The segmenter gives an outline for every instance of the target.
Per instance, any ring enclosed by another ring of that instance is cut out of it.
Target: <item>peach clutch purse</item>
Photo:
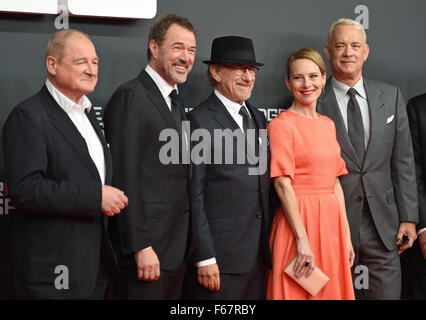
[[[294,264],[297,258],[297,256],[291,260],[291,262],[285,267],[284,272],[288,275],[301,286],[309,293],[314,296],[324,287],[329,280],[329,278],[324,274],[322,270],[315,266],[314,270],[308,278],[304,274],[299,278],[295,276],[295,274],[293,270]]]

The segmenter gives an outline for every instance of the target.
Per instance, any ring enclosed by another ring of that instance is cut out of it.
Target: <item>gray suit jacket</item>
[[[412,146],[406,110],[400,89],[387,84],[364,79],[364,84],[368,101],[370,116],[370,136],[363,165],[359,163],[351,143],[339,109],[330,78],[327,82],[325,92],[318,102],[317,111],[328,116],[335,122],[338,140],[349,174],[341,177],[340,181],[344,191],[347,212],[354,248],[359,245],[359,231],[363,205],[363,196],[365,192],[373,220],[379,235],[386,247],[390,250],[395,248],[396,236],[400,222],[418,222],[418,209],[415,170]]]

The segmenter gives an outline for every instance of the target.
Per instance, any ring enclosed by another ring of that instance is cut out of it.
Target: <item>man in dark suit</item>
[[[16,209],[14,237],[14,289],[18,299],[103,299],[105,294],[111,272],[115,266],[114,255],[107,234],[107,218],[119,213],[127,204],[127,198],[122,191],[107,185],[111,179],[111,160],[109,151],[90,102],[86,95],[95,89],[98,73],[98,58],[94,47],[87,35],[75,30],[57,32],[49,41],[46,57],[48,79],[40,92],[15,107],[7,119],[3,132],[6,173],[10,196]]]
[[[264,65],[256,62],[252,39],[234,36],[226,36],[213,40],[210,61],[203,61],[209,65],[208,72],[209,80],[215,89],[207,100],[196,107],[189,113],[192,135],[207,130],[213,144],[201,157],[200,162],[191,155],[194,164],[191,182],[191,204],[196,247],[191,259],[195,266],[188,280],[192,299],[264,299],[266,291],[266,269],[271,267],[269,244],[270,217],[269,212],[269,175],[267,154],[266,121],[264,114],[247,101],[254,85],[257,67]],[[253,174],[254,167],[260,169]],[[257,160],[252,158],[259,154]],[[218,131],[224,134],[218,136]]]
[[[362,67],[368,56],[369,48],[367,44],[365,31],[359,23],[348,19],[341,19],[330,27],[325,53],[330,62],[333,76],[326,82],[325,93],[318,103],[318,112],[327,115],[335,122],[338,140],[349,174],[341,177],[340,181],[344,191],[347,212],[355,254],[353,269],[354,286],[357,299],[399,299],[401,292],[401,274],[399,253],[412,246],[416,236],[415,226],[418,220],[415,172],[412,147],[405,105],[399,88],[383,83],[362,78]]]
[[[177,149],[188,146],[190,134],[181,132],[182,121],[186,119],[182,105],[177,95],[177,84],[184,83],[194,63],[196,48],[195,32],[192,25],[187,19],[169,13],[155,22],[150,31],[148,47],[148,64],[137,78],[120,86],[109,100],[104,116],[105,131],[107,140],[110,144],[114,168],[113,185],[123,189],[129,197],[129,207],[115,220],[115,242],[118,246],[122,273],[120,297],[126,299],[179,299],[185,271],[185,258],[189,244],[189,201],[188,186],[189,168],[178,159],[177,163],[169,163],[160,157],[164,142],[160,142],[160,133],[167,129],[179,132]]]
[[[426,178],[425,174],[426,166],[426,93],[409,100],[407,104],[407,110],[413,146],[417,180],[417,184],[419,211],[419,222],[417,226],[417,234],[418,238],[411,249],[405,251],[402,257],[403,292],[402,297],[406,299],[426,299],[426,205]]]

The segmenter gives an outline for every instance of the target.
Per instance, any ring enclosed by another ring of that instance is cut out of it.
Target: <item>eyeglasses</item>
[[[234,70],[235,74],[240,77],[244,76],[247,71],[251,76],[255,77],[258,71],[258,70],[256,67],[240,65],[222,64],[221,65],[221,66]]]

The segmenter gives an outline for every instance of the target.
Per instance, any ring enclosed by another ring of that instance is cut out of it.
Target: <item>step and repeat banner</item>
[[[290,52],[303,47],[310,47],[317,50],[325,57],[323,50],[330,24],[342,17],[354,19],[363,25],[367,33],[370,55],[364,66],[364,77],[385,82],[401,87],[405,101],[426,91],[426,18],[426,0],[403,1],[399,0],[321,0],[290,1],[284,0],[143,0],[46,0],[42,1],[24,0],[0,0],[0,124],[2,128],[9,113],[15,105],[39,91],[47,77],[44,58],[48,40],[55,31],[70,28],[82,30],[91,36],[100,58],[99,81],[96,90],[89,97],[99,113],[100,122],[103,108],[114,91],[120,84],[137,76],[147,62],[146,56],[147,40],[149,29],[155,19],[169,12],[188,17],[196,29],[197,47],[196,61],[186,83],[179,88],[188,111],[209,96],[211,89],[206,74],[207,66],[201,62],[210,58],[211,43],[214,38],[226,35],[238,35],[253,38],[257,60],[264,63],[257,76],[251,101],[264,112],[269,121],[288,106],[291,101],[285,82],[285,62]],[[0,299],[11,298],[11,235],[13,231],[14,207],[9,198],[4,177],[3,156],[0,150]]]

